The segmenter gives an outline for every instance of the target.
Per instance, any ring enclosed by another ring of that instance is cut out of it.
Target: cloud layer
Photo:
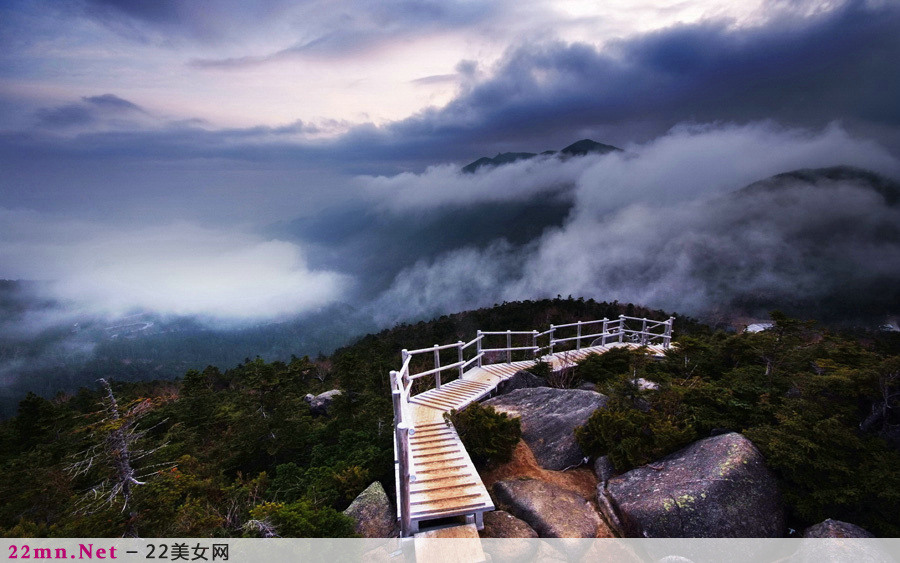
[[[765,123],[742,126],[683,127],[647,144],[630,146],[628,152],[598,158],[576,179],[574,206],[566,223],[525,247],[511,248],[499,243],[482,250],[464,249],[423,260],[399,273],[393,286],[375,302],[383,322],[431,316],[508,300],[570,295],[634,302],[706,317],[727,308],[759,314],[768,306],[807,307],[833,297],[832,314],[875,314],[872,295],[880,295],[886,312],[900,304],[891,284],[900,274],[900,210],[862,180],[819,178],[810,183],[788,180],[770,189],[737,190],[757,180],[796,169],[851,165],[899,176],[900,163],[877,145],[852,137],[835,125],[815,134]],[[429,189],[426,173],[421,188]]]
[[[136,229],[119,228],[114,231],[105,226],[89,223],[64,221],[34,213],[0,210],[0,261],[9,264],[29,264],[22,272],[11,271],[12,277],[47,280],[49,296],[59,300],[64,307],[82,314],[118,316],[138,311],[151,311],[162,315],[196,316],[218,322],[270,320],[313,311],[338,299],[349,288],[350,278],[334,272],[310,270],[302,250],[296,244],[233,231],[203,228],[183,223]]]

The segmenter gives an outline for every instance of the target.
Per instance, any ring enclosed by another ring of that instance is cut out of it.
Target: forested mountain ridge
[[[576,156],[584,156],[591,153],[602,154],[613,152],[622,152],[621,148],[596,142],[590,139],[583,139],[571,144],[559,151],[549,150],[539,153],[543,156],[560,155],[564,158]],[[494,167],[515,162],[521,160],[526,160],[536,157],[538,153],[522,152],[507,152],[501,153],[492,158],[482,157],[462,167],[461,172],[466,173],[473,173],[484,167]]]
[[[511,303],[399,327],[369,335],[325,358],[266,363],[258,358],[223,371],[216,367],[188,371],[180,381],[112,382],[124,420],[140,416],[137,426],[148,432],[141,439],[141,448],[152,452],[134,469],[148,484],[133,487],[133,497],[125,511],[120,498],[89,514],[79,509],[85,493],[116,481],[108,459],[100,451],[90,474],[80,474],[72,468],[78,461],[76,454],[103,441],[102,432],[109,425],[101,391],[84,388],[73,394],[61,393],[49,401],[31,393],[20,403],[17,416],[0,425],[0,471],[4,476],[0,497],[8,500],[0,510],[0,528],[13,535],[114,536],[133,533],[144,536],[216,536],[252,533],[242,526],[258,517],[307,522],[304,527],[281,530],[286,535],[347,535],[350,529],[338,512],[374,479],[392,488],[392,413],[387,373],[400,365],[400,350],[472,338],[477,329],[517,329],[627,313],[664,318],[665,314],[630,305],[569,299]],[[337,388],[345,392],[335,400],[327,416],[313,416],[305,396]]]
[[[261,533],[254,523],[267,522],[283,536],[351,535],[353,522],[339,512],[372,481],[381,481],[393,498],[392,417],[387,373],[400,365],[399,350],[473,338],[475,330],[527,329],[621,314],[664,318],[668,315],[633,306],[572,298],[509,303],[373,333],[323,359],[267,363],[257,358],[223,371],[215,367],[189,372],[179,381],[112,383],[122,422],[111,425],[103,391],[85,389],[49,400],[30,394],[20,405],[17,417],[0,425],[0,498],[0,528],[6,536],[253,536]],[[778,316],[775,330],[756,335],[719,333],[683,317],[676,321],[677,348],[661,362],[632,364],[614,357],[579,367],[579,377],[614,397],[632,393],[622,386],[637,370],[662,384],[649,413],[632,412],[619,400],[613,414],[626,417],[641,438],[622,459],[662,456],[690,440],[721,428],[744,432],[761,448],[781,480],[792,521],[812,523],[826,517],[845,518],[884,536],[900,532],[895,508],[900,488],[894,469],[900,461],[895,441],[898,422],[891,409],[897,402],[899,338],[891,332],[841,336]],[[133,486],[127,507],[121,494],[85,504],[95,490],[109,495],[118,477],[108,453],[99,448],[108,433],[127,424],[136,429],[133,447],[148,454],[134,461],[135,476],[145,484]],[[327,415],[314,415],[305,396],[341,388]],[[93,454],[91,470],[79,473],[86,452]]]

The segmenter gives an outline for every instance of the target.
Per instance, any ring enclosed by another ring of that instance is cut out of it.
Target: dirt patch
[[[588,467],[580,467],[562,471],[545,470],[539,466],[531,450],[524,441],[520,441],[515,448],[512,459],[508,462],[493,469],[481,472],[481,477],[489,492],[495,482],[520,478],[529,478],[541,480],[571,491],[582,497],[597,510],[596,495],[598,481],[592,470]],[[616,537],[604,522],[599,531],[597,537]]]

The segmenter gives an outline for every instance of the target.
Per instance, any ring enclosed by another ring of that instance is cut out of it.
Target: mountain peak
[[[549,156],[558,155],[563,158],[578,156],[584,156],[591,153],[602,154],[623,150],[610,145],[603,144],[589,139],[583,139],[566,147],[559,152],[551,150],[541,152],[539,156]],[[495,158],[483,157],[461,168],[463,173],[472,173],[485,166],[493,167],[518,161],[530,159],[539,155],[535,153],[521,152],[509,152],[505,153],[499,153]]]
[[[560,152],[570,156],[582,156],[591,153],[604,154],[612,152],[621,152],[622,150],[617,147],[596,142],[590,139],[582,139],[562,149]]]

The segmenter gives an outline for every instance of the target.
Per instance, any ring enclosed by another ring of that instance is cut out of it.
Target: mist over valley
[[[345,14],[271,2],[266,10],[217,9],[204,16],[176,1],[151,14],[132,3],[79,0],[65,10],[16,1],[5,10],[0,29],[6,47],[0,79],[0,277],[0,348],[0,389],[6,415],[28,389],[48,396],[112,374],[128,379],[173,378],[210,363],[225,368],[246,359],[289,360],[291,355],[317,357],[374,330],[506,302],[570,296],[643,305],[735,329],[776,309],[843,327],[878,328],[900,316],[899,128],[897,110],[900,11],[894,3],[865,0],[740,3],[725,7],[701,1],[664,9],[649,4],[633,13],[597,5],[589,17],[545,2],[529,10],[502,2],[453,3],[413,16],[395,2],[374,8],[350,0]]]

